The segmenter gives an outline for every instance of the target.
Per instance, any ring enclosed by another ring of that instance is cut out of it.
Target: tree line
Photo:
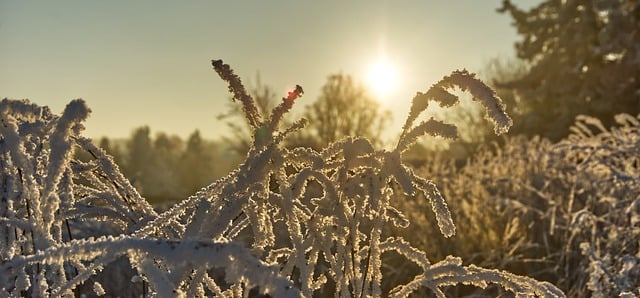
[[[521,10],[509,1],[505,0],[497,12],[510,14],[521,40],[515,43],[517,58],[512,60],[497,58],[487,64],[480,73],[482,79],[490,83],[505,103],[514,123],[509,135],[539,136],[555,141],[567,136],[576,116],[583,114],[597,117],[606,127],[611,124],[615,115],[622,112],[637,115],[640,111],[640,2],[628,0],[590,1],[586,0],[558,1],[547,0],[528,10]],[[137,128],[128,140],[117,142],[103,138],[100,145],[113,155],[127,176],[132,178],[143,194],[152,199],[181,199],[226,173],[248,152],[255,132],[243,119],[241,108],[229,102],[229,112],[218,117],[228,125],[232,136],[218,141],[203,140],[197,130],[185,140],[158,132],[153,138],[148,127]],[[309,120],[306,128],[290,135],[284,144],[289,147],[303,146],[318,149],[346,136],[364,136],[375,144],[382,145],[382,132],[390,120],[390,113],[382,108],[351,75],[336,73],[328,76],[318,98],[306,107],[301,116]],[[464,159],[472,155],[481,145],[503,141],[493,136],[479,112],[469,108],[463,103],[461,107],[444,116],[458,125],[460,138],[448,147],[450,155],[458,159]],[[265,114],[279,103],[279,95],[270,87],[261,83],[258,77],[257,83],[249,90],[261,114]],[[415,159],[417,165],[423,163],[430,150],[427,146],[416,146],[407,158]]]
[[[145,126],[135,129],[128,139],[111,139],[104,137],[99,141],[99,146],[112,155],[124,174],[129,178],[134,186],[152,203],[158,203],[181,200],[193,194],[201,188],[224,176],[240,162],[242,157],[238,155],[222,142],[203,139],[199,131],[195,131],[185,139],[177,136],[171,136],[159,131],[152,135],[150,128]]]
[[[255,132],[251,130],[238,105],[230,105],[228,113],[219,116],[230,128],[231,136],[226,136],[217,141],[203,139],[197,130],[184,140],[177,136],[170,136],[160,131],[153,136],[149,127],[141,127],[134,130],[129,138],[122,140],[115,140],[103,137],[98,145],[109,153],[121,167],[124,174],[131,179],[134,186],[151,202],[175,201],[183,199],[231,171],[246,155],[250,147]],[[347,136],[365,136],[375,144],[382,144],[381,133],[390,119],[390,113],[383,110],[379,104],[367,94],[366,89],[355,81],[351,76],[343,74],[329,75],[318,99],[306,108],[302,116],[309,120],[306,128],[292,135],[285,141],[288,147],[308,147],[318,150],[335,141]],[[260,112],[269,111],[278,104],[276,93],[269,87],[258,82],[250,91]]]

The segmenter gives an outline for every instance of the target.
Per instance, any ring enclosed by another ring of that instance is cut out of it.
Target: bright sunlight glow
[[[376,62],[371,67],[368,71],[368,83],[375,96],[381,99],[386,99],[397,86],[398,80],[396,71],[392,65],[386,60],[381,59]]]

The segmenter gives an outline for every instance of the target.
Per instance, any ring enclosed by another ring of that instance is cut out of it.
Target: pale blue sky
[[[411,97],[418,91],[424,91],[441,77],[456,69],[465,68],[477,73],[492,57],[513,55],[513,43],[518,39],[509,16],[496,13],[501,0],[409,1],[161,1],[156,0],[134,1],[34,1],[0,0],[0,98],[28,98],[59,113],[67,102],[75,98],[85,98],[93,112],[86,124],[88,137],[127,137],[136,126],[149,125],[154,132],[160,131],[185,136],[198,128],[205,137],[216,137],[225,132],[226,126],[215,117],[226,111],[228,98],[226,86],[211,69],[210,60],[222,58],[246,81],[254,80],[258,71],[263,82],[284,95],[288,88],[300,83],[306,92],[301,102],[314,101],[328,74],[344,72],[364,81],[368,69],[382,50],[398,69],[401,81],[397,91],[383,103],[393,111],[396,124],[391,128],[397,130],[408,111]],[[513,1],[523,7],[538,4],[536,0]],[[301,105],[293,110],[300,114]]]

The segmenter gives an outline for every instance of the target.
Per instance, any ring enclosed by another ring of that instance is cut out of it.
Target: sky
[[[410,101],[417,91],[424,91],[453,70],[465,68],[472,72],[480,72],[491,58],[514,56],[514,43],[518,38],[509,16],[497,13],[501,0],[345,1],[203,1],[130,0],[90,1],[81,0],[41,1],[0,0],[0,98],[21,99],[26,98],[40,105],[48,105],[55,113],[61,113],[67,103],[76,98],[83,98],[93,111],[86,123],[85,135],[94,138],[105,136],[116,138],[128,137],[133,129],[147,124],[153,132],[163,132],[185,137],[197,129],[207,139],[229,134],[225,124],[216,117],[228,111],[230,98],[226,85],[211,68],[211,59],[224,59],[249,87],[259,73],[261,82],[284,96],[299,83],[306,92],[292,113],[300,115],[305,105],[315,100],[329,75],[339,73],[351,75],[365,86],[369,86],[369,70],[383,57],[397,76],[392,90],[383,95],[372,90],[371,95],[393,113],[394,123],[388,128],[398,132],[410,108]],[[540,0],[514,0],[519,7],[526,8],[538,4]]]

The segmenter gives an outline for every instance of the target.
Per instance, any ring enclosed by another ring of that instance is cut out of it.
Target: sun
[[[382,99],[388,98],[391,93],[397,88],[398,80],[398,75],[396,70],[393,66],[388,60],[384,59],[379,59],[371,65],[368,71],[367,76],[367,81],[369,88],[373,91],[374,95]]]

